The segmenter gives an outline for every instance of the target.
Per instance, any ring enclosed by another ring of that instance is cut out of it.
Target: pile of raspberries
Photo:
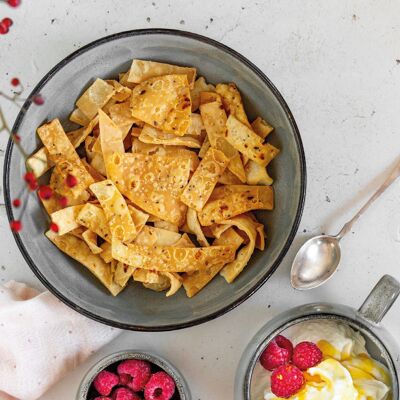
[[[285,336],[279,335],[270,341],[260,357],[260,363],[267,371],[272,371],[271,378],[271,390],[274,395],[281,398],[288,398],[299,392],[305,386],[305,380],[303,372],[310,368],[315,366],[322,361],[322,352],[315,343],[305,341],[298,344],[293,348],[293,344]]]
[[[175,390],[175,382],[167,373],[161,370],[153,373],[155,366],[144,360],[128,359],[101,371],[94,379],[91,387],[89,400],[170,400],[174,396]]]

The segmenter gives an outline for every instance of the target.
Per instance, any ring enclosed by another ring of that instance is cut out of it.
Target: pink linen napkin
[[[88,357],[114,338],[119,334],[119,330],[100,324],[81,315],[67,307],[49,292],[41,293],[21,283],[12,281],[0,287],[0,400],[33,400],[38,398],[56,382]]]

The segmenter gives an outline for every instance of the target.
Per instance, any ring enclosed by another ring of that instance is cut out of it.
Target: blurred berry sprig
[[[4,17],[0,22],[0,34],[3,35],[8,33],[10,29],[13,24],[13,20],[9,17]],[[21,4],[21,0],[0,0],[2,2],[7,4],[11,7],[13,8],[17,8]]]

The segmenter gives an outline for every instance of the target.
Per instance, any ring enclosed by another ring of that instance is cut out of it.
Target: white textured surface
[[[319,289],[303,293],[294,292],[289,286],[289,268],[296,250],[307,237],[322,231],[334,233],[367,197],[399,154],[400,144],[400,21],[400,4],[397,0],[323,1],[312,0],[220,1],[203,0],[147,1],[42,0],[36,1],[23,0],[23,5],[15,11],[0,2],[0,17],[9,16],[16,21],[9,34],[0,38],[0,88],[7,88],[10,77],[17,76],[31,88],[58,61],[79,47],[104,35],[135,28],[164,27],[183,29],[206,35],[232,47],[247,57],[263,70],[276,85],[287,101],[299,125],[306,151],[308,172],[307,202],[299,233],[291,249],[273,278],[249,300],[227,315],[197,327],[170,333],[125,333],[58,384],[42,400],[71,400],[83,373],[94,361],[115,350],[130,348],[150,349],[166,357],[183,372],[190,384],[194,400],[232,399],[234,374],[243,349],[259,327],[274,315],[290,307],[312,301],[342,302],[355,307],[359,306],[371,288],[384,273],[389,273],[400,279],[400,182],[395,184],[355,227],[353,232],[343,242],[343,257],[339,273],[326,285]],[[9,232],[4,207],[0,206],[0,236],[2,241],[0,259],[0,280],[5,281],[12,278],[41,287],[23,260]],[[386,316],[384,323],[394,336],[400,337],[400,300]],[[12,105],[5,108],[10,121],[17,114]],[[7,139],[2,134],[0,141],[2,157]]]

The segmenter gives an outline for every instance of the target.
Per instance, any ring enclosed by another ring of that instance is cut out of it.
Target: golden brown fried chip
[[[165,75],[184,74],[188,77],[187,78],[191,89],[193,87],[196,76],[196,68],[173,65],[151,61],[134,59],[132,62],[131,67],[129,72],[128,81],[134,83],[140,83],[149,79],[150,78],[157,77]]]
[[[138,235],[135,240],[134,243],[138,245],[147,246],[157,245],[160,246],[171,246],[181,239],[181,234],[175,232],[160,228],[145,225]]]
[[[251,124],[251,126],[255,133],[262,138],[264,139],[275,129],[270,124],[260,117],[257,117]]]
[[[98,255],[93,254],[85,242],[77,238],[70,234],[60,236],[49,230],[46,235],[50,241],[51,241],[62,251],[86,267],[91,273],[95,275],[106,288],[110,291],[113,296],[116,296],[123,288],[113,282],[110,267],[110,265],[105,263]]]
[[[164,132],[153,127],[147,124],[145,124],[139,136],[139,140],[145,143],[152,144],[159,144],[173,146],[184,146],[194,148],[200,148],[201,144],[198,138],[195,138],[191,136],[177,136],[173,134]]]
[[[195,234],[197,239],[197,240],[201,246],[205,247],[209,246],[209,244],[205,236],[199,223],[196,210],[192,209],[193,208],[188,208],[187,215],[187,225],[191,232]]]
[[[120,186],[123,193],[126,197],[143,210],[162,219],[170,222],[179,226],[183,223],[186,213],[186,206],[178,199],[188,181],[190,170],[190,161],[183,159],[153,155],[149,156],[137,153],[127,154],[123,157],[122,164],[123,181]]]
[[[269,175],[265,167],[258,164],[252,160],[249,160],[245,167],[246,176],[246,180],[249,185],[266,185],[270,186],[273,182],[273,180]]]
[[[107,180],[90,185],[90,188],[100,202],[109,225],[112,237],[125,242],[131,242],[137,235],[137,230],[131,216],[125,200],[111,180]]]
[[[102,250],[103,251],[99,254],[102,259],[108,264],[109,263],[113,260],[111,250],[111,243],[107,242],[104,242],[100,247]]]
[[[239,91],[234,83],[224,84],[221,83],[216,86],[216,91],[222,98],[222,103],[224,107],[229,115],[234,115],[237,119],[251,129],[251,126],[249,122],[246,114],[244,108],[240,93]]]
[[[225,112],[222,108],[222,106],[218,101],[200,105],[200,110],[205,128],[207,132],[207,136],[212,147],[223,152],[230,161],[228,167],[229,170],[241,180],[241,182],[245,182],[246,177],[241,158],[239,153],[226,139],[226,131],[227,133],[226,124],[227,120]]]
[[[191,105],[189,87],[186,75],[166,75],[164,76],[151,78],[139,84],[133,89],[131,101],[132,115],[136,118],[160,130],[180,136],[183,136],[187,131],[190,125]]]
[[[166,246],[142,246],[134,244],[125,245],[121,242],[117,240],[113,240],[112,245],[112,255],[114,259],[132,266],[136,268],[140,268],[164,272],[190,272],[207,268],[214,264],[224,261],[229,262],[233,260],[235,256],[235,252],[232,246],[213,246],[201,248],[181,248]]]
[[[82,238],[88,246],[92,253],[94,254],[98,254],[102,252],[102,248],[97,245],[97,235],[93,231],[86,229],[82,234]]]
[[[257,233],[254,223],[250,217],[245,215],[241,215],[226,221],[223,221],[222,224],[226,224],[231,226],[235,226],[242,231],[245,232],[249,239],[249,243],[238,252],[235,260],[225,265],[223,269],[221,270],[220,275],[223,276],[228,283],[232,283],[237,276],[241,273],[248,263],[254,251]]]
[[[227,134],[226,138],[231,145],[246,156],[260,165],[265,167],[279,152],[277,148],[268,143],[264,144],[262,138],[257,135],[254,131],[242,123],[234,116],[230,115],[227,121]]]
[[[134,271],[134,268],[128,265],[124,264],[120,262],[117,262],[116,265],[113,278],[114,282],[118,284],[119,286],[124,287],[126,286]]]
[[[226,263],[222,262],[204,270],[194,272],[190,274],[185,274],[183,278],[183,285],[187,295],[189,298],[194,296],[202,289],[218,274],[225,264]],[[236,251],[244,241],[235,231],[232,227],[228,227],[228,228],[220,237],[214,241],[213,245],[229,245],[233,246]]]
[[[94,232],[99,236],[108,242],[111,242],[111,234],[109,226],[104,212],[102,208],[93,204],[87,203],[82,208],[76,218],[76,220],[79,224],[84,226],[88,229]]]
[[[215,91],[215,86],[211,84],[207,84],[207,83],[204,77],[200,77],[194,82],[194,86],[193,88],[190,92],[190,94],[192,102],[192,111],[196,111],[199,107],[200,103],[200,96],[201,92],[210,92]]]
[[[115,91],[115,93],[112,98],[118,102],[123,102],[128,99],[131,95],[131,89],[123,85],[119,82],[115,80],[106,80],[106,82],[110,85],[114,87]]]
[[[211,146],[211,144],[208,138],[208,136],[206,136],[200,149],[198,155],[199,158],[204,158],[205,155]]]
[[[83,94],[77,101],[76,105],[81,112],[90,120],[90,119],[94,118],[98,111],[100,109],[108,102],[115,93],[115,89],[105,81],[98,78]]]
[[[90,121],[90,118],[86,117],[86,115],[78,108],[76,108],[71,114],[69,118],[70,121],[82,126],[87,126]]]
[[[58,228],[58,234],[63,235],[73,230],[74,229],[79,227],[79,223],[76,222],[76,219],[79,213],[83,206],[81,204],[77,206],[72,206],[62,209],[51,214],[50,216],[53,223],[57,224]]]
[[[223,173],[218,181],[219,184],[230,185],[238,185],[242,184],[241,180],[228,169],[226,169]],[[228,163],[228,167],[229,169],[229,165]]]
[[[229,161],[221,151],[211,148],[210,148],[200,163],[190,180],[180,198],[182,202],[198,211],[201,211],[211,194],[216,184],[226,167]]]
[[[208,226],[217,223],[222,223],[222,221],[251,210],[263,209],[268,210],[272,210],[274,205],[273,189],[269,186],[228,185],[216,188],[211,195],[210,200],[198,215],[200,222],[203,226]]]
[[[76,185],[70,189],[73,197],[77,198],[90,184],[94,182],[93,179],[84,166],[81,161],[73,146],[66,135],[58,119],[56,119],[51,122],[44,125],[38,128],[37,132],[48,152],[50,158],[57,166],[57,168],[63,178],[66,179],[68,175],[74,176],[78,181]]]

